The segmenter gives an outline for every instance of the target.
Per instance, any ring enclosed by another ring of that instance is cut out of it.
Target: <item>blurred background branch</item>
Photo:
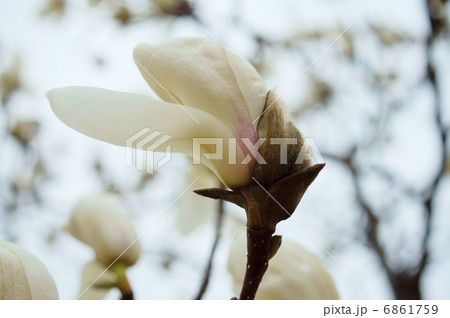
[[[266,1],[108,0],[77,0],[129,52],[140,41],[157,42],[180,36],[209,36],[234,49],[251,61],[267,82],[268,90],[277,86],[288,106],[288,110],[305,136],[313,137],[327,162],[326,167],[299,207],[298,218],[311,232],[375,298],[420,299],[449,297],[450,293],[450,237],[447,232],[450,208],[448,175],[450,170],[448,134],[450,128],[449,81],[449,5],[447,0],[399,0],[376,5],[339,39],[313,67],[309,66],[365,9],[369,1]],[[91,254],[59,232],[73,203],[86,193],[108,191],[120,194],[130,207],[135,223],[144,229],[177,195],[187,163],[175,158],[169,167],[153,176],[125,167],[121,151],[84,138],[58,124],[43,96],[47,89],[68,84],[104,86],[140,93],[149,91],[131,61],[112,43],[73,0],[35,0],[28,10],[4,2],[0,20],[5,26],[0,29],[0,141],[0,239],[21,242],[48,264],[64,297],[69,299],[78,287],[75,278],[66,283],[66,273],[77,277]],[[166,214],[143,240],[143,258],[128,274],[136,298],[217,298],[227,299],[232,293],[225,267],[227,246],[231,241],[229,225],[221,219],[233,214],[233,209],[221,203],[216,224],[207,224],[183,238],[174,229],[173,212]],[[283,235],[300,243],[328,262],[341,296],[347,298],[365,297],[360,288],[346,283],[349,277],[310,240],[287,222],[279,227]],[[64,253],[71,249],[76,258]]]

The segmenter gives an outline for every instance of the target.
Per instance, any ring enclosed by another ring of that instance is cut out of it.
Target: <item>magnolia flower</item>
[[[77,239],[93,248],[96,254],[97,260],[105,266],[109,266],[114,262],[130,266],[134,265],[138,259],[140,254],[140,246],[133,226],[126,212],[121,205],[117,196],[110,193],[102,193],[104,194],[92,195],[83,198],[77,203],[73,209],[69,220],[64,229]]]
[[[6,242],[0,242],[0,300],[23,300],[50,299],[54,300],[58,299],[58,293],[54,282],[44,264],[37,258],[22,248],[14,244]]]
[[[170,143],[172,151],[186,154],[193,157],[193,138],[220,138],[223,142],[223,157],[200,155],[198,159],[215,173],[221,181],[231,188],[240,188],[249,183],[252,176],[264,183],[270,183],[278,180],[300,167],[308,166],[309,162],[305,162],[294,169],[295,154],[303,143],[303,139],[292,123],[285,121],[282,106],[275,95],[267,90],[262,79],[253,66],[240,56],[213,40],[200,38],[186,38],[169,41],[159,45],[141,44],[134,49],[134,57],[144,78],[161,100],[138,95],[90,87],[69,87],[53,89],[47,93],[47,97],[54,112],[65,124],[91,137],[125,147],[127,139],[146,128],[171,136]],[[280,165],[280,145],[266,142],[260,147],[259,140],[268,137],[289,137],[298,139],[297,146],[289,147],[288,162]],[[200,149],[203,154],[216,153],[215,145],[202,144]],[[254,152],[259,148],[262,156],[267,162],[267,167],[258,167],[262,161],[256,162]],[[166,145],[160,145],[155,151],[166,151]]]
[[[338,294],[331,278],[324,266],[318,258],[310,253],[293,241],[285,240],[274,257],[270,260],[269,265],[257,292],[255,299],[266,300],[280,300],[284,299],[299,300],[321,300],[338,299]],[[239,294],[244,276],[246,264],[246,240],[243,234],[231,245],[228,261],[228,271],[232,275],[234,293]]]
[[[293,123],[286,119],[283,104],[273,91],[268,91],[256,69],[243,58],[211,39],[185,38],[169,41],[158,45],[140,44],[134,49],[134,58],[145,80],[161,100],[138,95],[90,87],[67,87],[50,90],[47,94],[51,107],[59,119],[72,128],[91,137],[120,146],[127,146],[131,140],[137,141],[137,148],[164,133],[164,137],[151,145],[151,150],[166,152],[170,147],[172,151],[186,154],[194,159],[194,163],[201,162],[215,173],[220,180],[233,191],[226,190],[221,187],[197,190],[196,193],[208,197],[232,202],[246,209],[248,235],[254,240],[264,236],[264,246],[250,254],[256,257],[252,262],[259,262],[258,271],[252,271],[256,278],[261,279],[269,258],[274,255],[281,241],[279,236],[272,236],[278,223],[288,218],[294,211],[306,190],[324,166],[323,162],[312,166],[302,136]],[[251,299],[255,295],[259,282],[246,290],[245,299]],[[144,136],[151,130],[153,135]],[[165,145],[169,138],[170,145]]]

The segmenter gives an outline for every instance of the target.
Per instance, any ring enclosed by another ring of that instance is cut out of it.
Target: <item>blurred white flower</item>
[[[6,242],[0,242],[0,300],[53,300],[58,299],[58,295],[56,287],[53,280],[45,266],[40,260],[22,248],[14,244]]]
[[[218,202],[196,194],[196,193],[188,191],[179,200],[179,207],[176,221],[176,225],[182,235],[188,235],[198,227],[212,220],[216,215],[217,206]],[[222,185],[219,180],[209,169],[202,165],[192,165],[191,169],[187,173],[185,182],[187,186],[192,183],[198,178],[194,185],[193,189],[214,188],[218,188]]]
[[[337,299],[339,297],[332,279],[319,259],[294,242],[284,239],[276,255],[270,260],[268,269],[265,274],[257,292],[255,299],[264,300],[279,300],[283,299],[298,300],[322,300]],[[233,288],[235,293],[239,295],[245,273],[247,244],[245,235],[240,235],[231,247],[228,260],[228,270],[233,279]]]
[[[109,270],[106,270],[106,266],[99,262],[100,261],[95,260],[95,261],[90,262],[84,267],[82,275],[82,280],[79,300],[99,300],[103,299],[110,290],[112,288],[117,286],[119,282],[119,277],[113,272]]]
[[[240,138],[246,138],[257,148],[257,120],[263,111],[268,92],[260,76],[251,64],[216,41],[202,38],[181,38],[157,45],[141,44],[134,49],[134,57],[145,79],[162,101],[149,97],[91,87],[69,87],[53,89],[46,93],[55,114],[67,125],[91,137],[122,146],[126,146],[126,141],[146,127],[171,136],[171,151],[178,152],[193,156],[192,138],[220,138],[224,141],[223,153],[229,155],[228,138],[236,138],[237,143],[236,156],[236,163],[229,163],[228,155],[221,159],[208,159],[201,155],[202,162],[207,166],[227,185],[232,188],[244,186],[249,182],[254,162],[252,155],[249,164],[241,164],[246,155],[252,153]],[[215,153],[215,145],[202,145],[202,153]],[[166,145],[161,145],[156,151],[165,151]]]
[[[69,220],[64,229],[77,239],[93,248],[99,262],[106,266],[110,265],[120,256],[116,263],[120,263],[128,266],[134,265],[140,256],[140,245],[137,240],[137,236],[130,219],[128,215],[120,203],[118,196],[111,193],[103,193],[101,194],[91,195],[81,198],[73,209]]]

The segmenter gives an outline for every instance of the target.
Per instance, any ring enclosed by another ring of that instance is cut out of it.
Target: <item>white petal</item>
[[[156,45],[141,43],[134,50],[135,59],[145,79],[152,88],[163,100],[173,103],[177,101],[182,104],[198,108],[208,112],[226,124],[232,130],[235,137],[246,137],[256,143],[256,122],[264,107],[267,90],[260,76],[253,66],[240,56],[222,46],[219,42],[204,38],[184,38],[170,41]]]
[[[168,103],[148,97],[132,94],[91,87],[67,87],[50,90],[46,95],[54,112],[65,124],[86,135],[106,142],[121,146],[126,146],[128,140],[144,129],[149,129],[153,132],[157,131],[165,135],[170,135],[171,139],[154,150],[165,152],[167,144],[171,146],[171,151],[183,153],[192,156],[193,138],[224,138],[223,159],[215,159],[209,160],[202,156],[202,162],[211,169],[230,187],[241,186],[247,183],[250,178],[250,168],[246,165],[228,163],[228,138],[234,137],[229,129],[218,120],[208,113],[191,107]],[[204,153],[215,153],[215,146],[203,146]],[[244,157],[238,146],[236,153],[237,163],[241,162]],[[197,124],[191,116],[199,122]]]
[[[218,201],[201,196],[191,191],[187,191],[179,200],[179,210],[177,215],[176,224],[182,235],[187,235],[203,224],[210,222],[216,217]],[[221,182],[219,180],[209,169],[202,165],[193,165],[187,174],[185,183],[186,187],[197,179],[197,180],[193,185],[192,190],[208,188],[217,188],[221,186]]]
[[[140,255],[140,242],[136,241],[137,237],[136,233],[126,211],[123,209],[117,196],[110,193],[104,193],[82,197],[72,210],[70,218],[65,229],[76,238],[93,248],[99,261],[106,266],[110,265],[120,256],[117,262],[130,266],[136,263]]]
[[[117,276],[112,272],[106,269],[104,265],[97,261],[93,261],[85,265],[83,270],[82,277],[82,281],[79,300],[99,300],[103,299],[110,290],[112,288],[117,286],[118,280]]]
[[[269,266],[258,289],[255,299],[264,300],[325,300],[338,299],[339,297],[332,279],[319,259],[296,243],[288,240],[283,241],[277,253],[269,262]],[[228,262],[228,270],[233,278],[234,293],[239,294],[244,277],[246,264],[246,236],[242,233],[231,247]]]
[[[58,299],[58,295],[56,287],[53,280],[45,266],[39,259],[22,248],[14,244],[6,242],[0,242],[0,299],[7,299],[11,300],[16,299],[24,300],[47,299]]]

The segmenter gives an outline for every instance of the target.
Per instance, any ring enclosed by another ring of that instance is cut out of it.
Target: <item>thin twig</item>
[[[224,211],[224,201],[219,199],[218,204],[218,208],[216,222],[215,232],[215,236],[206,268],[205,269],[200,289],[197,295],[194,299],[197,300],[201,300],[203,297],[208,287],[212,270],[215,253],[221,237],[223,221]]]
[[[425,267],[428,260],[429,252],[428,243],[431,231],[431,223],[434,195],[439,184],[442,178],[445,174],[445,166],[447,159],[447,153],[446,149],[447,143],[447,136],[448,130],[443,123],[442,116],[441,93],[439,87],[436,67],[432,60],[432,51],[434,47],[434,43],[446,28],[446,21],[445,16],[437,15],[436,12],[432,12],[432,4],[430,0],[427,0],[427,14],[431,27],[431,31],[427,39],[427,71],[426,75],[428,80],[432,86],[434,94],[434,114],[435,124],[437,128],[442,148],[442,154],[440,159],[440,163],[438,171],[431,183],[429,187],[424,193],[424,204],[427,216],[424,239],[422,244],[423,256],[420,262],[418,270],[418,274],[421,275]]]
[[[448,155],[446,151],[448,128],[443,124],[442,117],[441,93],[439,90],[439,85],[437,75],[437,69],[433,62],[432,55],[435,41],[447,30],[445,16],[431,11],[437,9],[431,7],[431,0],[427,1],[427,14],[431,27],[431,31],[426,40],[425,47],[427,51],[427,70],[425,80],[431,84],[434,92],[434,100],[435,124],[439,134],[442,151],[437,173],[426,190],[421,193],[400,185],[400,187],[407,196],[418,198],[422,203],[426,212],[426,218],[424,228],[424,234],[422,242],[422,253],[418,261],[407,268],[397,272],[390,268],[386,259],[386,255],[385,250],[380,243],[377,233],[379,219],[363,196],[362,190],[358,180],[362,172],[354,165],[355,151],[350,152],[348,156],[344,158],[333,156],[328,157],[341,162],[348,167],[352,174],[352,179],[356,193],[356,199],[361,208],[365,213],[368,219],[366,231],[368,240],[379,257],[383,268],[388,276],[393,290],[397,299],[421,299],[420,281],[425,268],[428,262],[429,254],[429,240],[431,232],[431,223],[433,208],[433,202],[434,196],[441,180],[445,174],[445,163],[448,159]],[[371,169],[375,172],[393,182],[394,181],[392,177],[379,169]]]

